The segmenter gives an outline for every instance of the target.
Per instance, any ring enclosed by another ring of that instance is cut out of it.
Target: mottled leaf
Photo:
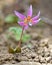
[[[6,23],[10,23],[17,22],[18,21],[18,17],[17,17],[14,15],[10,14],[5,17],[5,21]]]
[[[12,27],[8,29],[10,30],[8,31],[13,32],[15,39],[15,40],[19,41],[20,39],[21,34],[22,32],[22,28],[18,27]],[[30,35],[29,35],[25,33],[24,33],[22,38],[22,42],[25,42],[30,39]]]

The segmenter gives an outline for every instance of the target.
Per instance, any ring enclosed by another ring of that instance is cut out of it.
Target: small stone
[[[26,56],[27,56],[29,60],[31,58],[31,54],[28,53]]]
[[[45,52],[45,57],[51,56],[50,55],[50,53],[49,52]]]
[[[25,56],[18,56],[18,58],[17,59],[21,61],[28,61],[28,58]]]
[[[40,42],[40,46],[43,47],[47,45],[49,40],[49,38],[44,38],[46,39],[42,39]]]
[[[0,54],[0,61],[9,60],[13,59],[15,57],[11,54]]]
[[[47,65],[44,63],[42,63],[42,65]]]
[[[46,64],[48,65],[52,65],[51,63]]]
[[[42,65],[38,62],[30,62],[22,61],[22,62],[15,64],[2,64],[5,65]]]
[[[21,48],[23,54],[24,53],[29,52],[29,48],[26,47],[28,46],[25,46]]]
[[[50,61],[51,65],[52,63],[52,58]]]
[[[51,58],[52,57],[47,57],[45,58],[47,62],[50,62]]]
[[[37,53],[42,55],[44,51],[45,50],[41,47],[39,47]]]
[[[30,59],[30,58],[34,59],[37,55],[37,54],[33,52],[30,52],[25,55]]]
[[[33,59],[38,55],[35,53],[31,53],[32,60]]]
[[[37,55],[34,59],[35,62],[39,62],[39,59]]]
[[[44,47],[44,51],[45,57],[46,57],[50,56],[50,53],[48,48],[46,47]]]
[[[41,56],[39,56],[39,60],[41,63],[45,63],[46,61],[44,60],[46,59]]]
[[[12,60],[11,62],[12,64],[16,64],[16,61]]]
[[[29,58],[29,62],[32,62],[34,60],[30,59]]]
[[[42,65],[38,62],[28,62],[22,61],[20,65]]]
[[[35,62],[39,62],[39,59],[35,58],[34,60]]]

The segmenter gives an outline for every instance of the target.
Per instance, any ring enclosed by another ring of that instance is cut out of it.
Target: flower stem
[[[23,26],[22,31],[20,38],[18,47],[22,47],[21,46],[22,39],[24,28]]]

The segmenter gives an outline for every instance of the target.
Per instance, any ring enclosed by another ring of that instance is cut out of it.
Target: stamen
[[[26,26],[27,22],[27,18],[25,18],[24,23]]]
[[[24,19],[24,23],[25,25],[32,22],[32,20],[30,16],[28,16],[28,17]]]
[[[30,20],[32,18],[29,16],[28,15],[27,20]]]

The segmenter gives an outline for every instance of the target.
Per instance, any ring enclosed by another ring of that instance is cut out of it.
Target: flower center
[[[29,15],[27,18],[27,20],[28,22],[31,18]]]
[[[32,22],[31,17],[29,15],[26,19],[25,17],[24,23],[25,25],[29,23],[30,22]]]

